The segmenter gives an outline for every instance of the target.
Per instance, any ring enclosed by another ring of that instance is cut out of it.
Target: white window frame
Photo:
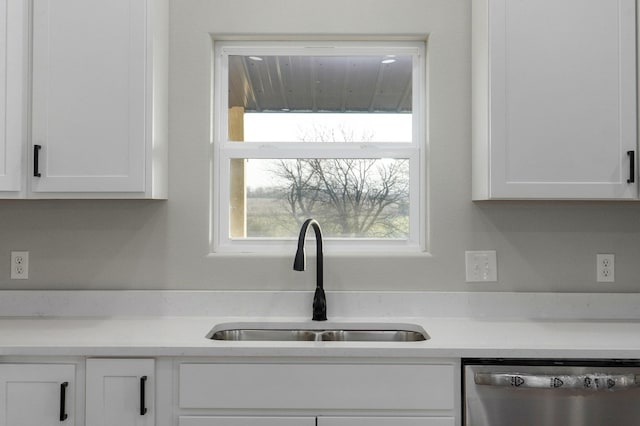
[[[273,254],[290,253],[296,239],[250,238],[229,238],[230,160],[235,158],[256,159],[301,158],[389,158],[408,159],[410,172],[409,199],[409,239],[345,238],[324,238],[325,253],[383,253],[388,254],[425,252],[427,236],[427,181],[427,96],[425,43],[420,41],[381,42],[377,41],[338,42],[314,41],[226,41],[214,41],[213,104],[211,150],[211,221],[210,244],[212,253],[242,253]],[[228,140],[228,55],[260,56],[279,55],[283,54],[316,56],[327,55],[413,55],[412,92],[412,142],[366,143],[313,143],[307,142],[259,143],[253,142],[239,143]]]

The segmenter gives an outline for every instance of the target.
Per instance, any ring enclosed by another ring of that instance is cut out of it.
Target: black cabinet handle
[[[147,379],[147,376],[142,376],[140,379],[140,415],[144,415],[147,413],[147,409],[145,406],[145,387]]]
[[[33,176],[36,177],[41,177],[41,173],[39,171],[39,151],[42,149],[41,145],[34,145],[33,160]]]
[[[60,389],[60,414],[59,419],[61,422],[66,420],[69,417],[66,413],[66,390],[68,386],[68,382],[65,382],[61,384]]]
[[[628,180],[627,178],[627,183],[634,183],[635,181],[635,152],[633,151],[627,151],[627,155],[629,156],[630,168],[630,174]]]

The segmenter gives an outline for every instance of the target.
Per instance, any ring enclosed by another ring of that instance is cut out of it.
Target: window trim
[[[210,222],[210,249],[212,253],[289,253],[296,238],[275,239],[269,238],[229,238],[229,201],[229,188],[230,158],[407,158],[409,162],[409,205],[409,239],[345,238],[325,238],[325,248],[333,253],[417,253],[426,251],[427,241],[427,115],[426,47],[424,41],[331,41],[214,41],[213,52],[213,81],[210,173],[211,183]],[[414,56],[412,76],[413,94],[412,99],[413,129],[412,142],[366,143],[321,143],[305,142],[265,143],[257,142],[239,143],[228,140],[228,55],[281,55],[287,54],[314,55],[365,55],[406,54]]]

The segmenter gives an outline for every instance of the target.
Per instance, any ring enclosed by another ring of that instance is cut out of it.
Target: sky
[[[247,113],[244,117],[244,138],[246,142],[291,142],[300,141],[303,136],[314,133],[314,128],[324,129],[342,127],[349,130],[354,136],[370,135],[365,142],[412,142],[412,114],[361,114],[351,113],[345,114],[323,113],[319,114],[303,113]],[[264,161],[249,160],[245,169],[247,187],[254,188],[264,186],[269,179],[268,162]]]

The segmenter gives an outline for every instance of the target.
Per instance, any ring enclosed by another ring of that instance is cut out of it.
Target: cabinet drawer
[[[317,426],[352,426],[455,426],[455,419],[451,417],[326,417],[322,416],[317,418],[313,417],[260,417],[238,416],[181,416],[179,419],[179,426]]]
[[[258,417],[236,416],[231,417],[223,416],[181,416],[179,419],[179,426],[316,426],[316,419],[313,417]]]
[[[179,402],[181,408],[312,409],[373,409],[424,410],[429,409],[450,410],[454,408],[454,366],[444,364],[227,364],[181,364],[180,369]]]
[[[323,417],[317,418],[317,426],[455,426],[455,419],[452,417]]]

